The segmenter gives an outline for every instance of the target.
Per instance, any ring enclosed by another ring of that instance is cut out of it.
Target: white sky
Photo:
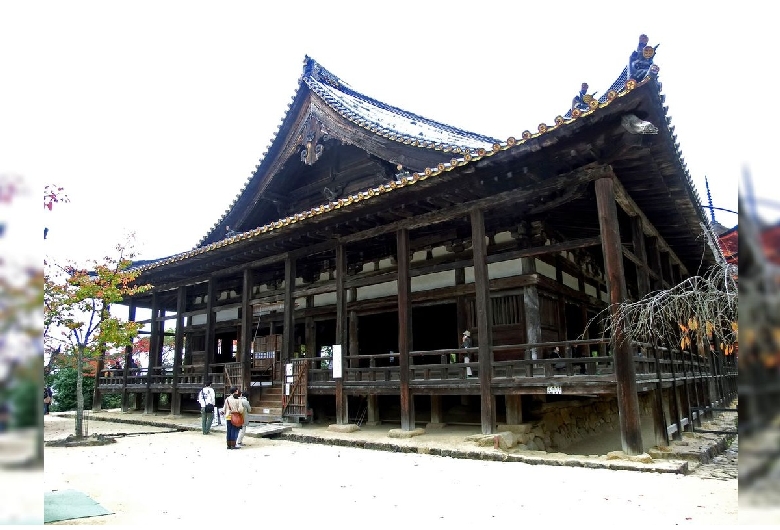
[[[43,250],[56,260],[100,258],[133,230],[140,259],[157,258],[191,249],[231,204],[269,144],[291,100],[307,53],[357,91],[407,110],[464,129],[504,139],[563,115],[584,80],[601,96],[620,72],[643,32],[659,47],[656,58],[667,103],[687,165],[706,205],[704,177],[709,176],[715,206],[737,210],[737,190],[744,164],[750,166],[758,195],[768,198],[774,173],[776,61],[768,61],[774,19],[762,2],[706,3],[671,1],[621,3],[557,2],[432,2],[397,0],[391,3],[331,1],[261,2],[138,1],[128,2],[0,1],[0,173],[21,175],[33,191],[51,182],[65,187],[72,202],[44,212],[43,224],[51,229]],[[717,211],[717,220],[728,227],[737,224],[737,216]],[[780,211],[764,211],[776,219]]]

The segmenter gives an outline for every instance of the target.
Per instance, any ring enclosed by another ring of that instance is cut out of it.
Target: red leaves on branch
[[[44,208],[50,211],[53,209],[53,205],[59,203],[65,203],[70,202],[68,196],[64,192],[64,188],[54,185],[46,185],[44,188]]]

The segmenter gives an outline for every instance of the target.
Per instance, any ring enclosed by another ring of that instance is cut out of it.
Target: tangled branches
[[[722,350],[729,351],[737,341],[738,295],[737,268],[724,260],[709,269],[705,275],[692,277],[666,290],[653,292],[637,301],[628,301],[618,305],[614,311],[608,308],[594,318],[603,322],[604,335],[614,335],[619,323],[622,329],[624,340],[655,344],[656,337],[677,344],[683,349],[691,345],[691,338],[702,332]]]

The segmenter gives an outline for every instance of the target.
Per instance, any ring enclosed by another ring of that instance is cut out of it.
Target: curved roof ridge
[[[211,228],[197,243],[192,250],[200,248],[203,244],[213,233],[216,228],[220,226],[227,216],[233,209],[240,198],[263,164],[267,155],[277,138],[282,128],[282,124],[286,121],[292,108],[293,104],[299,93],[303,84],[303,80],[301,78],[295,91],[274,134],[266,148],[262,153],[255,168],[245,182],[227,209],[223,213],[221,217],[213,224]]]
[[[302,87],[305,86],[320,97],[337,112],[345,118],[373,132],[405,144],[457,153],[474,152],[481,148],[489,149],[500,140],[494,138],[457,128],[398,108],[369,97],[355,90],[312,58],[305,55],[303,70],[296,89],[276,131],[251,174],[226,210],[192,249],[201,247],[234,209],[237,203],[266,160],[266,156],[276,141]],[[330,91],[339,92],[355,100],[361,101],[386,113],[372,117],[360,112],[355,103],[339,97]],[[428,137],[421,132],[415,134],[409,133],[409,123],[421,122],[428,127]],[[398,116],[409,120],[404,131],[400,126],[393,129],[387,121],[393,116]],[[436,128],[445,133],[435,135]]]
[[[190,250],[143,265],[138,269],[145,271],[263,234],[281,229],[301,221],[327,213],[395,190],[441,174],[523,144],[529,141],[576,122],[580,119],[608,106],[614,101],[626,95],[641,86],[651,82],[655,83],[655,91],[660,100],[665,120],[665,126],[671,138],[687,186],[687,192],[697,211],[702,222],[707,223],[699,193],[694,184],[677,140],[662,90],[662,84],[657,78],[657,71],[639,81],[625,78],[625,69],[609,89],[602,102],[600,97],[593,101],[587,110],[575,109],[565,116],[557,115],[553,124],[539,123],[536,133],[526,129],[519,138],[509,137],[505,142],[497,141],[487,148],[478,148],[473,152],[467,151],[462,155],[410,175],[399,175],[395,181],[352,194],[347,197],[321,205],[211,243],[205,246],[197,246]],[[319,83],[329,79],[338,83],[342,83],[338,78],[323,68],[315,61],[306,56],[304,71],[293,99],[294,101],[305,82],[307,75],[307,67],[319,66],[322,79]],[[249,180],[237,196],[234,205],[249,182]],[[282,121],[287,119],[292,103],[291,103]],[[228,208],[220,221],[214,227],[218,226],[230,210]],[[212,233],[213,229],[208,235],[201,239],[201,243]],[[250,179],[256,174],[260,166],[256,166],[256,170]]]
[[[370,97],[352,88],[338,77],[332,73],[311,57],[306,56],[304,71],[304,77],[327,85],[347,95],[376,107],[404,117],[408,119],[422,122],[430,126],[442,129],[456,135],[466,137],[481,143],[492,144],[499,141],[495,138],[458,128],[388,104]],[[310,88],[317,90],[309,84]]]

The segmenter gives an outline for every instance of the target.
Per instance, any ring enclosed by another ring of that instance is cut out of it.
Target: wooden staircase
[[[269,386],[253,387],[250,402],[252,406],[252,412],[247,416],[248,422],[271,423],[282,422],[283,396],[283,386],[279,383]],[[259,394],[259,398],[255,398],[255,393],[260,389]]]

